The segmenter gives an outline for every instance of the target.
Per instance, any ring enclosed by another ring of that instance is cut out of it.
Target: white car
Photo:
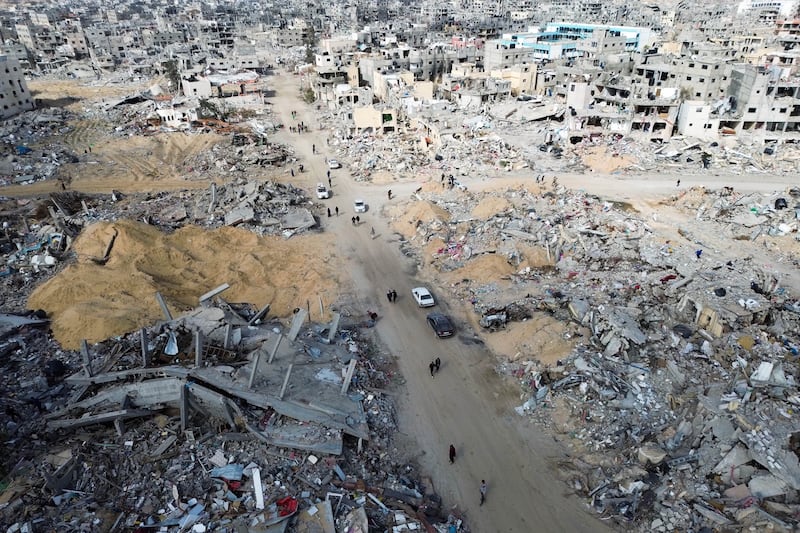
[[[423,287],[412,288],[412,294],[419,307],[430,307],[435,305],[435,301],[432,295],[428,289]]]
[[[316,192],[318,199],[327,199],[331,197],[331,190],[326,187],[323,183],[318,183],[316,188]]]
[[[367,209],[367,206],[364,200],[360,199],[356,199],[354,202],[354,211],[357,213],[365,213]]]
[[[331,169],[337,169],[341,168],[341,164],[335,159],[329,159],[328,162],[328,167]]]

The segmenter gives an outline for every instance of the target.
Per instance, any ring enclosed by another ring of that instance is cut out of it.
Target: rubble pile
[[[444,513],[430,479],[420,477],[414,465],[404,461],[392,442],[396,427],[393,401],[384,391],[394,376],[393,359],[375,351],[367,329],[373,321],[335,316],[331,323],[306,325],[307,314],[300,309],[288,325],[268,318],[269,306],[258,310],[246,304],[230,304],[217,296],[226,289],[220,286],[201,299],[202,306],[182,316],[133,333],[73,352],[47,348],[47,335],[34,327],[46,324],[46,319],[4,316],[0,322],[10,325],[3,346],[3,408],[0,421],[8,444],[3,467],[8,481],[0,506],[0,520],[16,530],[145,528],[169,531],[271,531],[344,530],[345,524],[384,530],[468,531],[459,516]]]
[[[418,193],[420,201],[399,211],[394,223],[424,264],[431,264],[456,298],[473,306],[481,326],[495,332],[511,321],[523,321],[543,312],[576,327],[566,331],[574,347],[550,367],[536,361],[536,352],[500,364],[499,371],[520,382],[522,401],[517,413],[533,417],[556,430],[574,451],[562,466],[575,490],[589,498],[596,512],[647,532],[732,527],[792,529],[798,525],[800,476],[798,420],[799,394],[800,309],[793,269],[797,264],[795,190],[765,195],[740,195],[728,187],[716,192],[697,187],[666,202],[702,221],[710,249],[696,232],[677,227],[678,240],[664,240],[638,214],[584,193],[567,190],[554,183],[539,194],[520,188],[478,194],[453,190],[440,193]],[[758,239],[766,257],[754,257],[739,249],[729,255],[722,242],[750,242]],[[441,213],[435,217],[423,217],[413,205],[428,203]]]
[[[390,171],[399,176],[427,175],[435,179],[441,171],[458,176],[486,177],[501,171],[517,171],[529,168],[538,173],[633,173],[718,174],[764,173],[783,175],[797,173],[800,151],[791,144],[765,146],[762,140],[747,135],[727,136],[711,141],[676,135],[660,143],[642,142],[634,136],[605,131],[568,138],[569,132],[563,116],[564,106],[537,103],[501,102],[489,105],[484,113],[477,115],[446,105],[447,112],[424,114],[420,118],[438,128],[436,141],[412,119],[401,132],[378,134],[371,132],[353,137],[348,126],[335,115],[324,114],[320,120],[333,133],[330,143],[340,161],[348,162],[356,180],[369,181],[379,172]]]
[[[0,272],[0,281],[6,289],[5,309],[18,312],[25,310],[25,298],[34,285],[46,279],[69,257],[72,240],[87,226],[102,221],[114,221],[122,217],[141,220],[166,232],[171,232],[189,223],[211,228],[226,226],[241,226],[261,235],[280,235],[288,237],[316,226],[316,218],[322,211],[322,206],[309,201],[304,191],[287,184],[250,181],[240,177],[220,186],[214,184],[208,189],[153,193],[91,195],[70,191],[51,194],[47,200],[40,202],[6,199],[0,205],[6,221],[0,239],[0,248],[5,266]],[[101,262],[108,259],[111,249],[95,260]],[[29,219],[39,220],[30,224]]]
[[[261,134],[250,132],[237,132],[230,134],[230,145],[223,143],[212,146],[210,150],[200,152],[193,156],[186,159],[183,164],[188,179],[219,179],[226,180],[238,177],[243,177],[245,172],[252,172],[254,167],[283,167],[288,164],[297,163],[291,147],[270,142]]]
[[[57,176],[61,166],[66,163],[76,163],[80,161],[79,157],[72,148],[57,141],[57,136],[68,132],[67,122],[75,119],[73,113],[60,109],[48,109],[44,111],[28,111],[4,122],[0,128],[0,137],[5,145],[0,162],[0,185],[23,184]]]

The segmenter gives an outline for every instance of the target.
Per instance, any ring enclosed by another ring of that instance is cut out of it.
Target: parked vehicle
[[[329,199],[331,196],[331,190],[326,187],[323,183],[318,183],[316,187],[316,192],[318,199]]]
[[[455,328],[452,322],[448,316],[437,312],[427,314],[427,321],[439,338],[444,338],[453,336],[455,332]]]
[[[328,167],[331,169],[337,169],[341,168],[341,164],[335,159],[329,159],[328,162]]]
[[[365,213],[367,210],[367,205],[363,199],[356,199],[354,202],[354,211],[357,213]]]
[[[428,289],[424,287],[418,287],[412,289],[412,294],[416,302],[419,307],[430,307],[435,305],[435,301],[432,295]]]

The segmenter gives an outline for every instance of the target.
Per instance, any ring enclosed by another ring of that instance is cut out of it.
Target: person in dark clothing
[[[327,208],[327,216],[330,218],[332,215],[330,208]]]
[[[441,365],[441,361],[439,357],[437,357],[434,362],[437,374],[440,369]]]
[[[449,448],[449,460],[451,464],[453,464],[455,460],[456,456],[456,451],[455,447],[452,443]]]
[[[435,373],[435,363],[432,361],[429,365],[429,366],[431,377],[433,377]]]
[[[396,290],[392,289],[392,302],[396,302],[397,298],[397,294]]]
[[[339,216],[339,209],[337,205],[335,208],[335,212],[337,217]]]
[[[392,292],[390,289],[387,293],[387,299],[391,304],[392,300]]]

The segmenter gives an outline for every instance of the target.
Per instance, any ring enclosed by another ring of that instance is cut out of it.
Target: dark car
[[[438,337],[441,338],[449,337],[453,335],[455,329],[449,317],[441,313],[435,312],[427,315],[427,321],[433,329]]]

